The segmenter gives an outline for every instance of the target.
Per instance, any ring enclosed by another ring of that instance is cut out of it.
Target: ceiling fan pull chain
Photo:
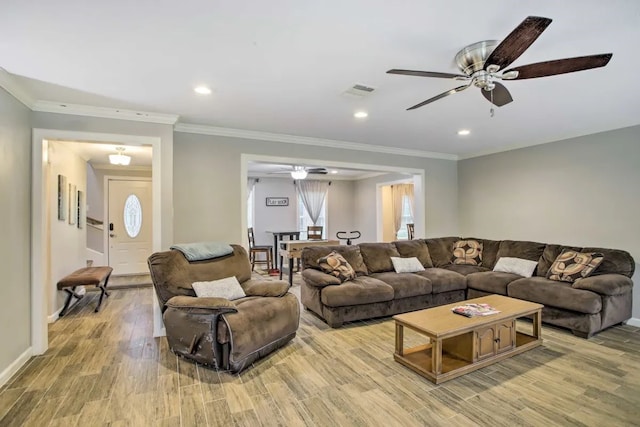
[[[493,96],[493,90],[491,90],[490,93],[491,100],[490,117],[494,117]]]

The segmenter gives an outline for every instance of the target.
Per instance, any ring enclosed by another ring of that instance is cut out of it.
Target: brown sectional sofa
[[[587,338],[601,330],[631,318],[634,261],[630,254],[621,250],[598,248],[582,248],[534,242],[451,237],[385,243],[363,243],[352,246],[329,246],[305,248],[302,254],[303,282],[301,289],[301,300],[304,306],[322,318],[332,327],[339,327],[345,322],[385,316],[426,308],[490,294],[499,294],[544,304],[542,322],[570,329],[576,335]],[[572,249],[584,252],[601,252],[605,259],[592,275],[572,283],[550,280],[545,277],[550,266],[563,249]],[[335,277],[320,271],[317,260],[335,250],[342,255],[356,271],[357,279],[342,283]],[[482,261],[481,266],[452,264],[453,246],[457,240],[474,239],[483,244]],[[500,257],[520,258],[538,262],[532,277],[528,278],[510,273],[491,271]],[[414,273],[395,273],[391,259],[391,257],[417,257],[426,270]]]

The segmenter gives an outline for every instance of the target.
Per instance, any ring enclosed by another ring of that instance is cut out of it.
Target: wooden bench
[[[63,308],[59,315],[61,317],[67,312],[73,298],[81,299],[85,294],[81,295],[76,292],[77,286],[93,285],[100,288],[101,292],[95,312],[99,312],[104,296],[109,296],[106,288],[110,276],[113,270],[110,266],[98,266],[96,267],[90,267],[82,268],[61,279],[57,284],[57,288],[66,292],[68,295]]]

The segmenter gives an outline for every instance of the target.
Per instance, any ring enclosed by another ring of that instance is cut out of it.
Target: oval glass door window
[[[142,222],[142,209],[140,201],[136,195],[130,194],[127,198],[124,205],[123,219],[126,232],[130,238],[134,238],[140,233]]]

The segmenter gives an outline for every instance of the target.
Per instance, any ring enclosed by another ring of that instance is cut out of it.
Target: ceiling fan
[[[458,66],[463,74],[457,74],[437,72],[391,69],[386,73],[424,77],[447,78],[466,82],[465,84],[454,88],[413,106],[406,110],[412,110],[466,89],[472,85],[481,89],[481,93],[489,102],[500,107],[513,101],[510,92],[497,80],[519,80],[550,76],[606,66],[612,56],[612,53],[601,54],[547,61],[521,66],[502,71],[518,58],[540,35],[549,25],[553,20],[543,17],[529,16],[519,25],[501,42],[493,40],[482,41],[469,45],[457,53],[455,59]]]
[[[271,174],[291,174],[291,177],[295,179],[305,179],[308,174],[326,175],[328,172],[326,168],[320,167],[291,166],[291,169],[286,169],[279,171],[271,172]]]

